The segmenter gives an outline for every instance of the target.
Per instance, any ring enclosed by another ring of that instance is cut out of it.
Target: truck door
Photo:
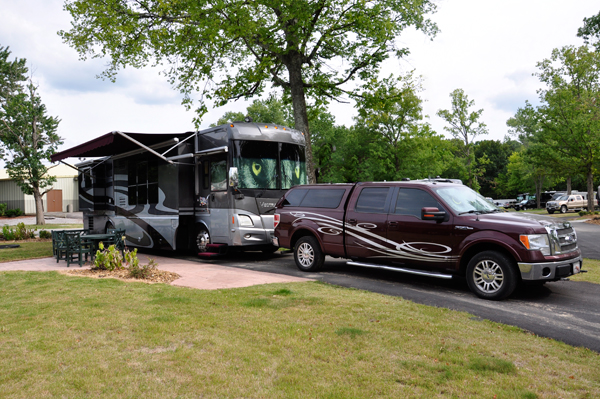
[[[456,251],[456,236],[453,235],[452,217],[449,213],[448,221],[421,220],[421,211],[423,207],[434,207],[442,211],[449,212],[428,192],[418,188],[399,188],[398,193],[392,205],[387,222],[387,238],[390,244],[388,252],[389,259],[392,263],[403,264],[413,264],[423,267],[431,266],[431,268],[452,268]]]
[[[356,198],[356,202],[352,198],[346,213],[345,226],[346,253],[348,257],[353,259],[364,258],[385,258],[387,251],[386,231],[387,215],[393,189],[390,187],[373,185],[360,188],[359,191],[354,193],[352,197]]]

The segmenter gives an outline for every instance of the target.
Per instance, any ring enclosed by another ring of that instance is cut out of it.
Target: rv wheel
[[[207,246],[210,242],[210,237],[209,233],[204,226],[202,226],[197,228],[196,239],[196,248],[199,253],[203,253],[207,251]]]

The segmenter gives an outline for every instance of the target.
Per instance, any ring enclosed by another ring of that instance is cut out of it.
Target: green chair
[[[91,255],[91,250],[90,246],[81,239],[81,232],[68,231],[64,233],[66,240],[66,255],[67,267],[69,267],[71,263],[75,263],[77,261],[81,267],[83,264],[83,259],[85,255],[85,261],[87,261],[89,255]]]
[[[122,256],[124,257],[125,244],[124,241],[123,237],[125,236],[125,230],[123,229],[107,229],[107,234],[113,234],[113,238],[106,240],[104,244],[107,246],[110,245],[114,245],[117,250],[121,251]]]
[[[65,231],[56,230],[52,230],[52,234],[53,254],[56,258],[58,264],[59,260],[66,259],[67,244],[66,242]]]

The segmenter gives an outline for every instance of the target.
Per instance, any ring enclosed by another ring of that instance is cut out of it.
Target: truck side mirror
[[[445,211],[441,211],[436,207],[423,207],[421,210],[421,219],[424,220],[428,220],[443,221],[446,217],[446,213]]]

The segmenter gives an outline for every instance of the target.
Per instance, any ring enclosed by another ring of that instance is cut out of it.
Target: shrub
[[[123,262],[123,258],[120,252],[116,249],[115,245],[111,245],[105,250],[103,243],[100,243],[99,248],[95,255],[93,270],[106,270],[111,271],[124,269]]]
[[[5,216],[6,214],[7,206],[8,205],[4,203],[0,203],[0,216]]]
[[[43,239],[48,239],[52,237],[51,232],[46,230],[41,230],[39,233],[39,237]]]
[[[22,210],[18,208],[14,209],[10,209],[5,211],[5,216],[12,217],[22,216],[23,214]]]
[[[11,227],[7,225],[3,226],[2,231],[2,235],[4,239],[8,241],[19,240],[23,240],[33,238],[35,238],[35,230],[26,228],[25,224],[22,222],[17,224],[16,228]]]
[[[145,279],[150,277],[151,273],[155,271],[157,266],[156,262],[152,259],[149,259],[149,264],[140,266],[139,264],[139,260],[137,257],[137,247],[133,252],[127,251],[125,254],[126,262],[128,265],[129,272],[131,277],[138,279]]]

